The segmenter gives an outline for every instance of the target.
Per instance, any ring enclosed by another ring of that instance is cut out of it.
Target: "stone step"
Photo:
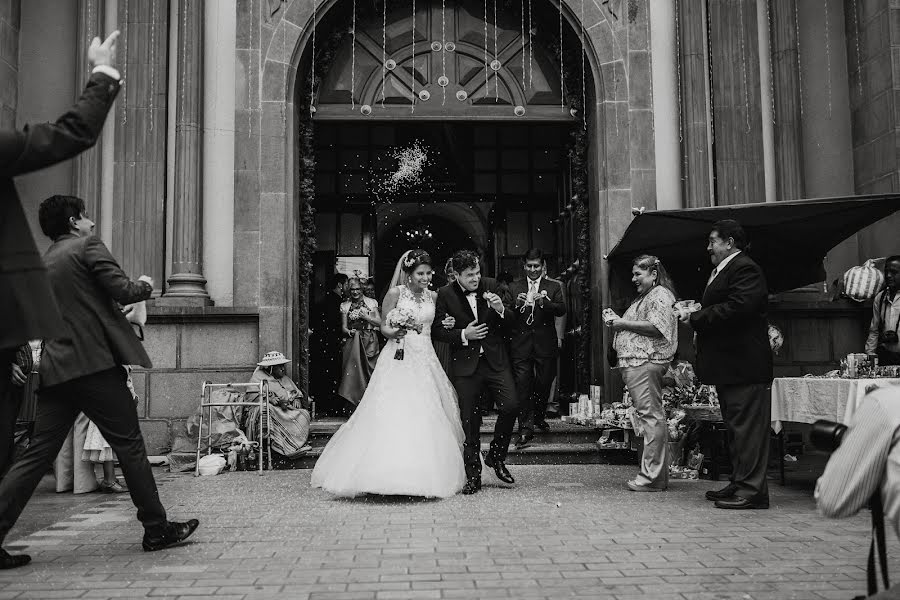
[[[537,443],[550,444],[593,444],[600,436],[600,432],[596,429],[563,422],[556,420],[547,421],[551,429],[547,432],[535,430],[535,439]],[[315,421],[311,424],[309,442],[314,447],[323,447],[331,437],[347,419],[329,418]],[[488,443],[493,437],[493,433],[497,417],[490,416],[483,420],[480,431],[482,443]]]

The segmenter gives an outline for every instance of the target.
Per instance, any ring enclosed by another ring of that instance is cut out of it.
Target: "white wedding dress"
[[[404,284],[399,286],[400,294],[396,307],[410,309],[423,326],[421,335],[412,330],[405,336],[403,360],[394,359],[399,341],[390,340],[380,354],[369,384],[355,412],[330,440],[316,464],[311,477],[311,485],[340,496],[350,497],[366,494],[448,497],[460,492],[466,480],[462,455],[463,433],[455,390],[445,374],[433,349],[430,330],[435,314],[435,307],[429,292],[419,302]]]

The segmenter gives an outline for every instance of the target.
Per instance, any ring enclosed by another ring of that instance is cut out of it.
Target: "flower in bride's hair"
[[[408,258],[404,260],[404,265],[406,268],[410,268],[415,264],[416,258],[412,256],[409,256]]]

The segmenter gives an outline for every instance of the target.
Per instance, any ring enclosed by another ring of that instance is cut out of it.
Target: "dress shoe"
[[[705,496],[707,500],[713,501],[733,498],[738,488],[735,484],[729,483],[726,487],[719,490],[711,490],[706,492]]]
[[[480,478],[469,478],[466,482],[461,491],[462,494],[467,495],[471,495],[477,493],[481,488],[481,482]]]
[[[528,447],[532,443],[534,438],[533,434],[527,432],[522,434],[521,434],[514,447],[518,450]]]
[[[631,480],[626,482],[626,485],[629,490],[637,492],[660,492],[665,491],[665,488],[652,487],[652,486],[637,483],[636,480]]]
[[[117,478],[114,482],[101,481],[98,491],[102,493],[112,494],[125,493],[129,491],[127,487],[123,485]]]
[[[142,546],[145,551],[155,551],[164,549],[180,543],[187,539],[199,526],[199,521],[196,519],[192,519],[184,523],[174,522],[168,522],[160,533],[152,534],[146,531],[143,539]]]
[[[485,465],[493,469],[498,479],[503,482],[509,484],[515,483],[515,480],[508,470],[503,461],[498,460],[490,453],[488,453],[484,460]]]
[[[535,423],[537,428],[541,430],[542,432],[546,432],[550,431],[550,427],[548,423],[544,420],[543,419]]]
[[[31,556],[26,554],[12,555],[6,551],[0,548],[0,570],[12,569],[26,565],[31,561]]]
[[[769,502],[768,498],[758,499],[751,499],[735,496],[728,499],[717,500],[715,503],[715,508],[740,510],[747,509],[769,509]]]

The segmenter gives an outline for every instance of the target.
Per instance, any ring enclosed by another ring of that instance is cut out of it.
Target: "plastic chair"
[[[262,476],[264,471],[263,460],[263,444],[265,444],[268,463],[268,468],[272,469],[271,444],[266,441],[271,433],[271,417],[267,406],[268,402],[268,382],[264,381],[257,382],[216,384],[207,381],[203,383],[202,388],[196,457],[195,476],[199,476],[199,463],[201,455],[202,429],[205,414],[208,421],[207,432],[207,455],[212,453],[211,441],[212,407],[237,406],[251,407],[255,406],[259,408],[258,418],[259,420],[260,444],[258,474]],[[257,400],[253,402],[237,402],[221,403],[211,402],[210,396],[212,391],[217,388],[244,388],[245,392],[250,391],[258,392]],[[265,422],[265,429],[262,427]]]

